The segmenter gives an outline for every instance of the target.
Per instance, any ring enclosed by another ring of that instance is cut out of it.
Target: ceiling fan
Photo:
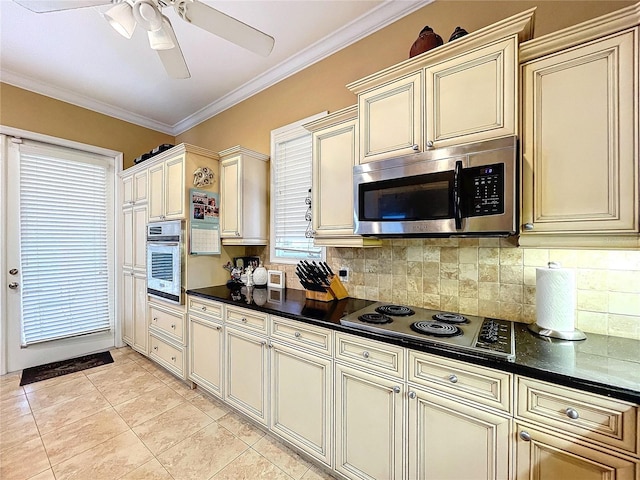
[[[179,17],[185,21],[260,55],[267,56],[271,53],[275,42],[274,38],[197,0],[13,0],[18,4],[36,13],[44,13],[72,9],[113,4],[103,15],[117,32],[130,40],[137,24],[147,32],[151,48],[156,50],[165,69],[170,77],[178,79],[190,78],[190,74],[172,26],[168,18],[162,14],[162,8],[173,6]]]

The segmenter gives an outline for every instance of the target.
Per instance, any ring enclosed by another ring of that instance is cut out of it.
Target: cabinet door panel
[[[221,165],[221,178],[220,185],[223,202],[220,208],[221,222],[221,237],[234,237],[243,235],[239,228],[242,224],[241,213],[242,215],[241,176],[240,156],[235,158],[225,159]]]
[[[369,373],[353,369],[336,364],[336,418],[335,427],[336,454],[335,469],[350,478],[395,480],[403,477],[403,430],[402,426],[403,412],[403,384]]]
[[[132,249],[132,265],[133,269],[146,273],[146,237],[147,215],[147,206],[143,204],[143,205],[133,207],[132,213],[133,215],[133,229],[131,241],[133,246]]]
[[[121,288],[122,298],[121,307],[123,339],[127,344],[132,345],[134,337],[134,287],[133,276],[130,271],[124,271],[121,278]]]
[[[577,443],[567,438],[546,433],[520,424],[518,428],[518,434],[516,448],[516,458],[517,480],[549,479],[612,480],[635,480],[638,473],[638,463]],[[522,432],[532,438],[528,441],[521,438]]]
[[[409,478],[414,479],[452,480],[481,479],[509,479],[511,431],[511,418],[499,416],[448,398],[418,390],[411,387],[411,391],[416,394],[416,398],[409,398]],[[464,452],[464,461],[456,461],[453,452]]]
[[[147,311],[147,302],[146,277],[136,274],[133,278],[133,288],[134,300],[133,309],[134,321],[133,325],[134,335],[132,347],[139,352],[145,355],[148,355],[148,334]]]
[[[189,330],[189,349],[190,353],[189,372],[189,378],[207,391],[217,396],[222,397],[223,347],[223,325],[190,315]]]
[[[516,88],[515,37],[510,38],[491,44],[429,67],[425,68],[427,129],[427,141],[432,141],[436,147],[460,143],[484,140],[516,133],[516,111],[515,106]]]
[[[422,134],[423,124],[421,108],[422,92],[422,73],[418,72],[390,83],[381,87],[359,95],[360,129],[360,163],[388,158],[401,155],[415,153],[414,145],[419,149],[422,144]]]
[[[634,77],[637,73],[638,34],[637,29],[533,61],[523,67],[524,128],[523,140],[523,222],[534,225],[534,232],[638,231],[637,198],[637,159],[634,155],[634,133],[638,127],[634,119],[634,103],[637,110],[638,92],[634,90]]]
[[[148,171],[144,170],[139,172],[134,175],[133,184],[134,189],[133,194],[133,201],[136,203],[144,201],[147,199],[147,172]]]
[[[164,163],[160,163],[149,168],[148,175],[149,196],[148,200],[149,216],[149,220],[161,220],[164,214],[164,199],[165,195],[164,186]]]
[[[271,429],[289,440],[327,465],[331,464],[330,448],[331,402],[331,389],[332,375],[331,360],[290,348],[274,343],[271,352]]]
[[[134,261],[134,249],[136,248],[134,222],[134,213],[132,208],[125,208],[122,212],[123,237],[122,252],[122,267],[125,269],[132,269]]]
[[[184,207],[185,203],[185,198],[184,155],[173,159],[167,160],[165,166],[165,215],[167,219],[176,218],[183,218],[185,215]]]
[[[266,382],[268,371],[268,358],[265,339],[227,327],[225,337],[225,377],[224,400],[263,424],[267,423],[268,386]]]

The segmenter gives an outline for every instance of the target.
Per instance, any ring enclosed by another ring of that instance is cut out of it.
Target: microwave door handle
[[[456,161],[454,172],[453,202],[453,211],[456,231],[462,229],[462,215],[460,203],[461,178],[462,166],[462,161]]]

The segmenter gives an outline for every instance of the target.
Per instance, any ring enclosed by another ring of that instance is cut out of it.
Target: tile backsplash
[[[575,269],[576,285],[576,327],[585,332],[640,339],[640,251],[601,250],[538,249],[517,247],[508,239],[493,239],[407,239],[385,240],[381,248],[327,248],[327,261],[334,271],[341,267],[349,267],[350,274],[349,282],[345,285],[351,296],[361,298],[398,303],[471,315],[490,316],[528,323],[536,322],[536,268],[545,267],[551,260],[566,268]],[[285,271],[287,288],[302,289],[294,272],[296,266],[279,264],[266,267]],[[268,257],[268,249],[257,249],[250,253]]]

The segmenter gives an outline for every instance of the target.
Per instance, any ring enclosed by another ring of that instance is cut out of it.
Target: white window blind
[[[312,134],[301,126],[311,120],[307,119],[272,132],[272,219],[271,262],[294,263],[301,259],[324,259],[324,248],[313,246],[313,238],[305,235],[310,226],[310,221],[306,218],[309,207],[305,200],[310,196],[312,170]]]
[[[20,145],[20,238],[22,309],[22,345],[26,346],[36,343],[108,330],[112,328],[113,320],[111,260],[112,240],[112,216],[110,208],[112,201],[112,171],[108,161],[96,155],[80,153],[76,151],[36,144]]]

